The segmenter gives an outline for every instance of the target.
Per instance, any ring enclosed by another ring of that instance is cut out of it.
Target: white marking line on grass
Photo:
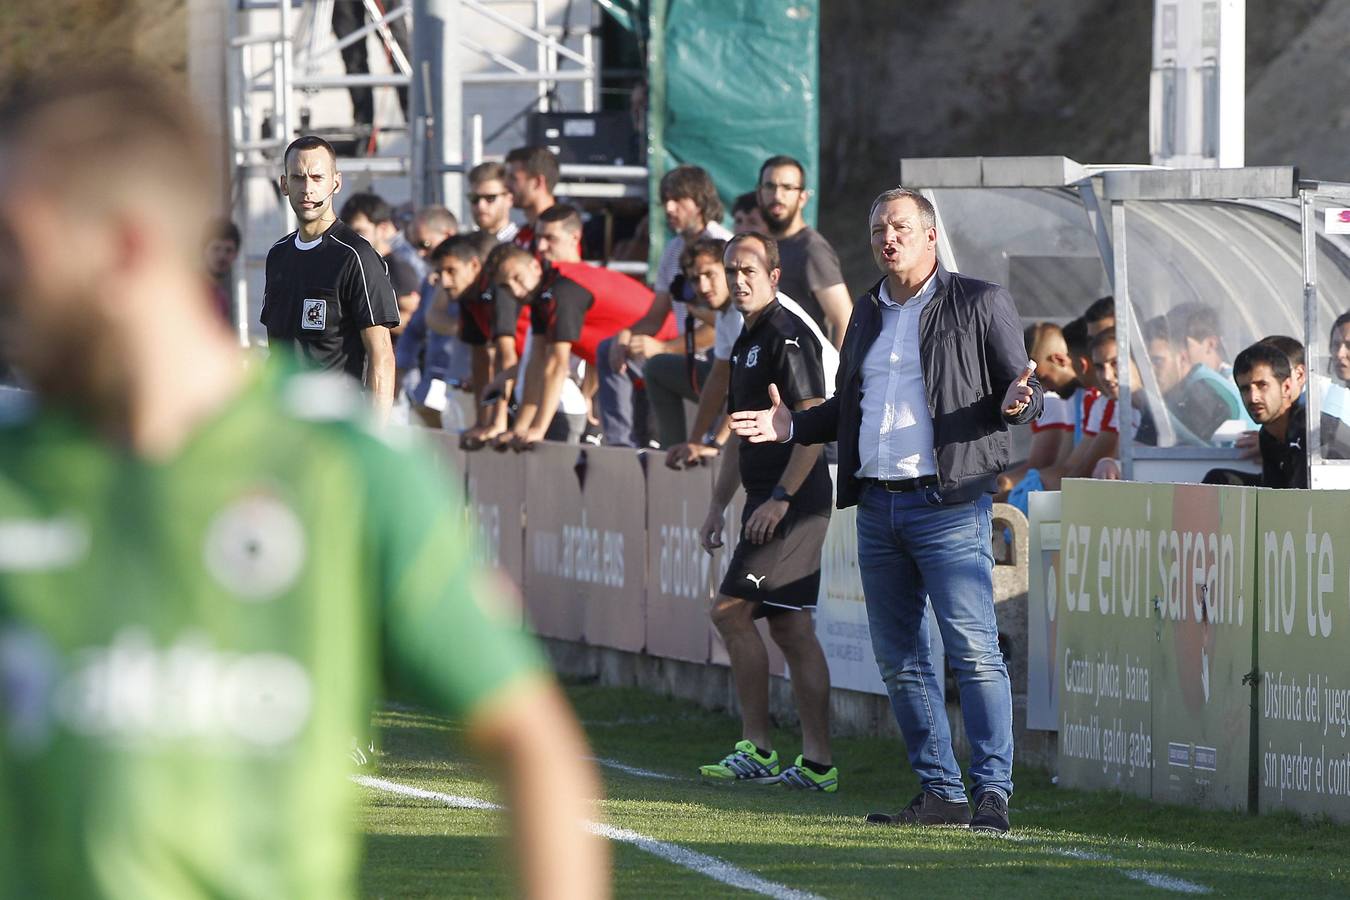
[[[720,859],[670,843],[657,840],[633,831],[599,823],[587,822],[589,832],[613,841],[630,844],[638,849],[724,884],[778,900],[824,900],[817,895],[794,889],[762,878]],[[453,808],[489,810],[502,810],[500,805],[479,799],[436,792],[369,776],[352,775],[352,780],[365,787],[404,796],[436,801]]]
[[[1141,870],[1122,870],[1122,874],[1131,879],[1142,882],[1154,888],[1188,894],[1207,894],[1212,892],[1212,888],[1179,878]]]
[[[489,810],[499,810],[504,809],[500,805],[479,799],[435,792],[369,776],[353,775],[352,780],[356,783],[369,788],[395,794],[429,800],[435,800],[453,808]]]
[[[1152,888],[1187,894],[1208,894],[1213,892],[1210,887],[1183,879],[1139,869],[1119,869],[1120,873],[1126,877],[1144,883]],[[1077,860],[1101,862],[1118,862],[1115,858],[1107,854],[1075,848],[1057,847],[1044,844],[1033,838],[1026,838],[1016,835],[1009,835],[1008,839],[1025,843],[1033,846],[1040,844],[1042,848],[1054,854]]]
[[[586,759],[612,769],[641,778],[663,780],[681,780],[676,776],[631,766],[608,758],[586,757]]]
[[[629,830],[597,823],[587,823],[591,832],[617,842],[629,843],[643,851],[727,885],[780,900],[824,900],[817,895],[769,881],[739,868],[725,861],[678,845],[660,841]]]

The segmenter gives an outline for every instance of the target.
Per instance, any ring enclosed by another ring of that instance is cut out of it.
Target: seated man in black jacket
[[[1231,469],[1213,469],[1205,476],[1204,483],[1258,486],[1273,488],[1309,488],[1307,453],[1307,406],[1299,401],[1300,389],[1289,356],[1272,341],[1262,340],[1241,351],[1234,363],[1233,376],[1249,414],[1260,427],[1258,440],[1262,469],[1259,475]],[[1344,427],[1337,419],[1324,413],[1320,416],[1324,455],[1328,458],[1344,458],[1346,454],[1345,442],[1339,436]]]

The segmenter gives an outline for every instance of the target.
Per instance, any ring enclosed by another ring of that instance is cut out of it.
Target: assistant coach
[[[838,507],[857,505],[858,555],[874,652],[922,791],[901,813],[869,815],[874,823],[965,826],[991,832],[1007,832],[1013,753],[1011,692],[1006,666],[998,645],[992,581],[991,510],[996,475],[1009,464],[1008,425],[1031,423],[1042,409],[1042,390],[1027,364],[1020,320],[1008,291],[997,285],[949,272],[937,263],[935,211],[918,192],[893,188],[874,200],[869,215],[873,255],[884,277],[856,303],[843,343],[836,396],[814,408],[792,414],[771,387],[772,409],[733,413],[733,429],[748,441],[795,441],[812,444],[838,440]],[[930,661],[924,599],[931,600],[948,660],[958,677],[961,707],[972,750],[970,773],[975,801],[973,818],[953,750],[942,694]]]

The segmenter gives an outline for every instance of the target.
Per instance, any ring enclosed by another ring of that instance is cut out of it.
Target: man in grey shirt
[[[841,346],[853,305],[843,278],[836,252],[825,237],[805,223],[803,212],[810,197],[803,165],[792,157],[780,155],[767,159],[761,166],[757,188],[760,212],[779,248],[782,268],[780,291],[795,300],[830,337],[836,348]]]

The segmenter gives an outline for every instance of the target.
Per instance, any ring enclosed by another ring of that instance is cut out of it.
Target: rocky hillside
[[[821,227],[840,250],[851,286],[860,287],[873,272],[862,219],[871,196],[898,180],[898,159],[908,156],[1063,154],[1085,162],[1146,162],[1151,0],[947,0],[938,4],[913,0],[821,0]],[[1350,54],[1345,52],[1350,16],[1348,0],[1247,0],[1247,163],[1297,165],[1308,176],[1350,181]],[[84,56],[89,46],[132,54],[176,73],[186,72],[186,0],[0,0],[0,79],[50,57]]]
[[[873,270],[862,221],[871,196],[897,182],[899,158],[925,156],[1060,154],[1092,163],[1147,162],[1148,88],[1153,4],[1147,0],[953,0],[940,4],[871,0],[822,3],[821,131],[822,135],[821,229],[836,242],[853,288],[871,279]],[[1247,0],[1247,164],[1296,164],[1309,176],[1350,181],[1350,102],[1343,86],[1350,82],[1350,54],[1345,54],[1345,35],[1350,32],[1350,4],[1340,0]]]

